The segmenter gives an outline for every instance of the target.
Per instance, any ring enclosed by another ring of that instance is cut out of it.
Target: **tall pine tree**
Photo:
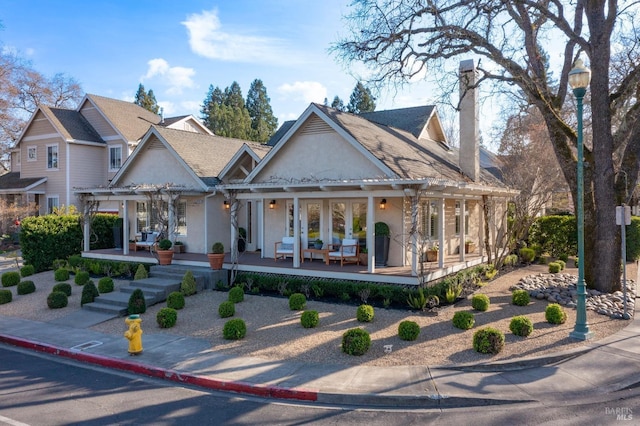
[[[267,142],[277,129],[278,121],[273,114],[266,88],[260,79],[255,79],[252,83],[247,95],[246,105],[251,121],[251,129],[250,138],[251,140],[263,143]]]
[[[210,86],[208,94],[203,103],[201,111],[203,120],[206,126],[215,134],[219,136],[235,138],[248,140],[251,129],[251,120],[245,105],[240,86],[237,82],[233,82],[231,86],[226,88],[223,93],[218,87]]]
[[[330,107],[335,108],[341,111],[345,111],[345,107],[343,101],[336,95],[333,100]]]
[[[350,97],[350,101],[347,107],[347,111],[351,113],[357,114],[367,112],[373,112],[376,106],[375,99],[372,95],[370,89],[365,87],[361,82],[358,82],[353,91]]]
[[[159,106],[157,103],[153,90],[150,89],[148,92],[145,92],[145,87],[140,83],[138,89],[136,93],[134,103],[144,108],[153,113],[158,114],[159,110]]]

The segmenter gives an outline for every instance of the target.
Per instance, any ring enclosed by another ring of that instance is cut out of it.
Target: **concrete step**
[[[185,272],[189,270],[193,273],[196,280],[196,285],[197,291],[201,291],[204,289],[215,289],[216,283],[220,280],[223,284],[228,285],[229,277],[229,271],[225,270],[214,270],[204,267],[198,267],[172,264],[170,265],[155,265],[151,266],[150,273],[150,277],[169,278],[177,279],[181,282]]]
[[[128,298],[136,289],[141,289],[145,297],[145,302],[147,297],[147,296],[151,297],[155,303],[159,303],[167,299],[168,294],[165,294],[165,289],[152,288],[139,286],[138,287],[130,286],[120,286],[120,292],[126,294]]]
[[[124,306],[125,307],[110,304],[106,304],[97,302],[92,302],[94,303],[85,304],[81,307],[84,310],[95,312],[99,312],[119,316],[123,316],[127,315],[128,307]]]
[[[114,292],[112,293],[107,293],[99,296],[95,298],[94,302],[111,305],[119,306],[123,306],[127,307],[131,294],[123,292]],[[145,297],[145,303],[149,306],[157,303],[155,296],[149,293],[145,293],[143,289],[144,299]]]

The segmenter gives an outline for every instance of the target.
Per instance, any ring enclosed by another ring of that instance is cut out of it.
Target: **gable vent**
[[[328,133],[334,130],[324,121],[317,116],[313,116],[308,119],[300,133],[303,134],[313,134]]]
[[[164,145],[156,138],[154,138],[151,142],[147,144],[147,150],[151,150],[164,149]]]

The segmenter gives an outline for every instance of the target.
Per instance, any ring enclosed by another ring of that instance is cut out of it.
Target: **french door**
[[[366,200],[340,200],[330,202],[331,244],[339,244],[345,238],[353,238],[358,239],[361,246],[366,246],[366,227],[367,205]]]

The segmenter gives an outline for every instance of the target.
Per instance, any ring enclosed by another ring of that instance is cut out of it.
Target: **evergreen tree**
[[[247,96],[246,106],[251,120],[251,127],[250,140],[263,143],[267,142],[277,129],[278,121],[273,114],[268,95],[265,87],[260,79],[255,79],[252,83]]]
[[[134,103],[156,114],[158,113],[159,109],[153,90],[146,92],[144,86],[140,83],[135,97]]]
[[[223,94],[220,88],[216,86],[210,85],[207,95],[203,103],[201,111],[201,118],[206,127],[215,133],[215,120],[212,116],[212,111],[215,106],[221,106],[223,102]]]
[[[331,104],[331,108],[335,108],[341,111],[345,111],[345,107],[343,101],[337,96],[335,96]]]
[[[351,113],[357,114],[365,112],[373,112],[376,106],[375,103],[375,99],[372,95],[370,89],[365,87],[361,82],[358,82],[353,91],[350,97],[350,101],[347,107],[347,111]]]

